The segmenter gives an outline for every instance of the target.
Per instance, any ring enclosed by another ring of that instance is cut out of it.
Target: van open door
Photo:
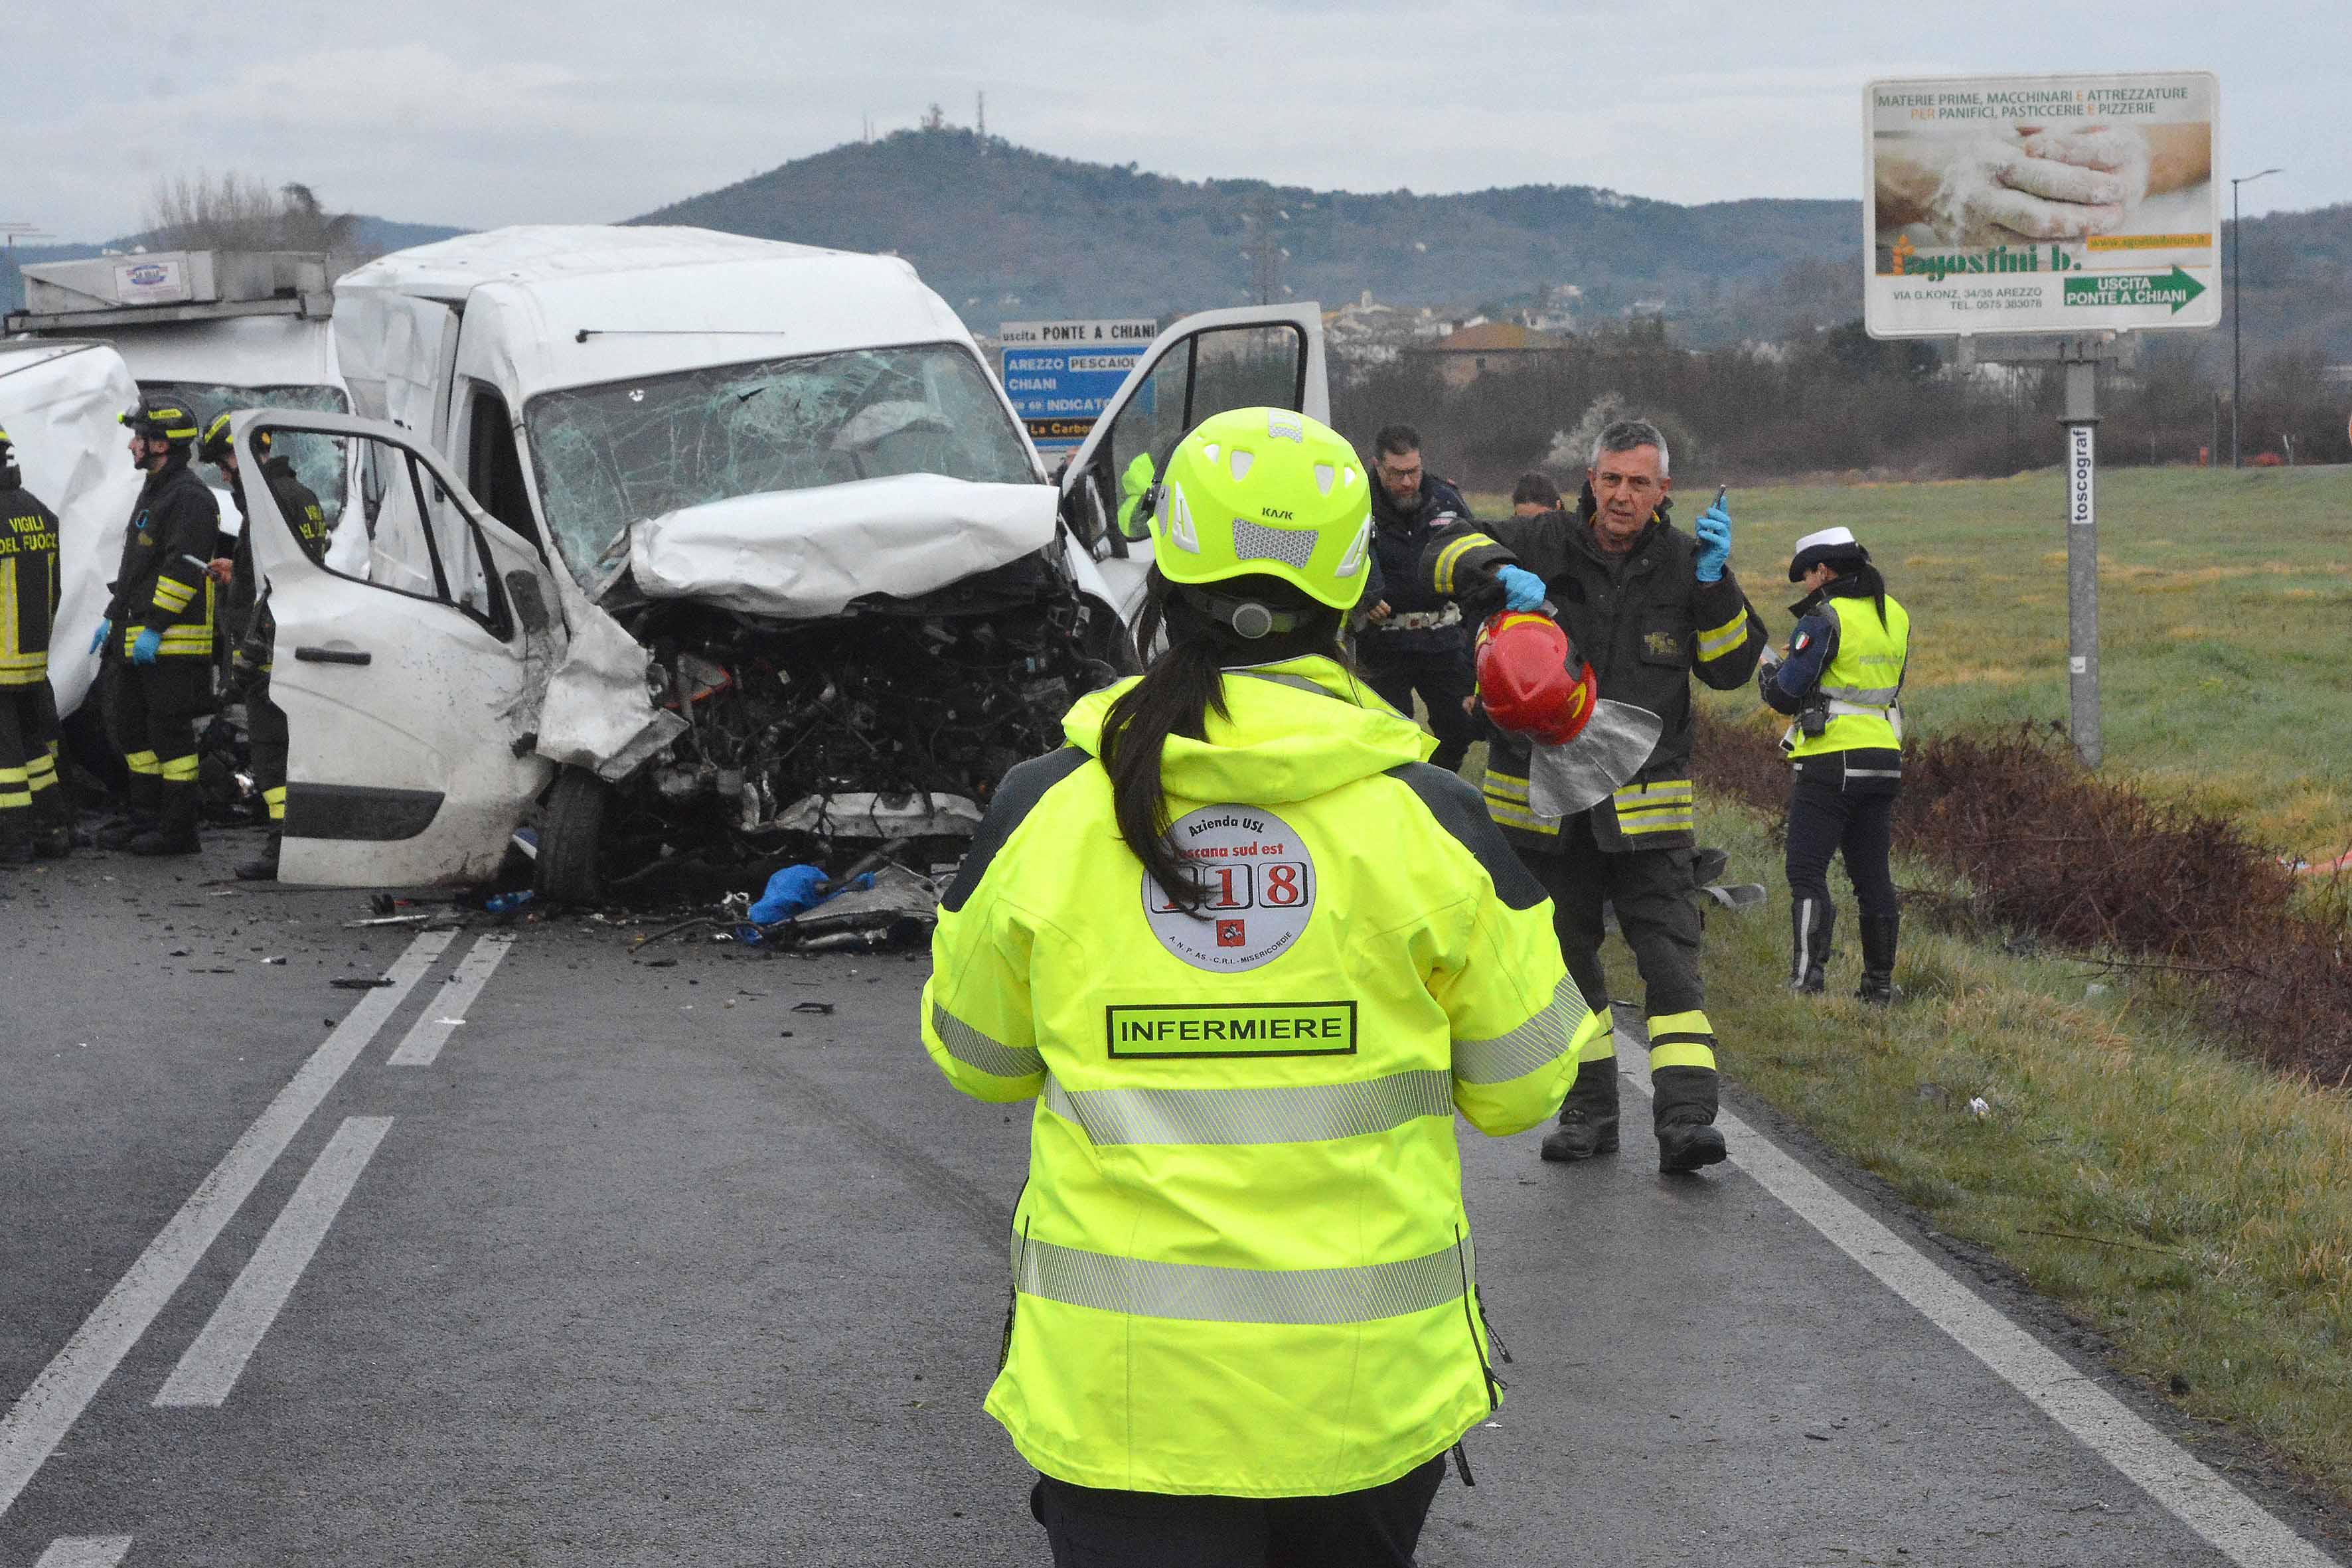
[[[480,882],[496,872],[524,815],[553,771],[533,750],[541,692],[566,643],[561,598],[537,550],[482,511],[423,436],[383,421],[282,410],[236,414],[232,427],[240,453],[266,432],[309,432],[346,438],[355,466],[373,477],[364,500],[376,535],[396,529],[419,543],[422,579],[408,587],[361,579],[313,560],[299,546],[267,484],[247,481],[255,555],[276,624],[269,694],[287,715],[291,740],[279,879],[293,885],[407,886]]]
[[[1061,476],[1063,521],[1094,555],[1123,616],[1131,622],[1139,608],[1150,550],[1123,534],[1118,523],[1124,479],[1139,456],[1150,458],[1149,471],[1155,479],[1183,435],[1213,414],[1241,406],[1282,406],[1327,423],[1330,413],[1320,305],[1303,302],[1286,306],[1241,307],[1197,313],[1179,320],[1161,332],[1118,389]]]

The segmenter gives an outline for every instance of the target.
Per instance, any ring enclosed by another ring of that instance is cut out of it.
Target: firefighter
[[[264,797],[270,829],[262,853],[234,868],[239,880],[275,880],[282,840],[289,740],[287,718],[269,695],[274,623],[268,611],[267,586],[259,584],[253,556],[251,511],[246,500],[240,464],[230,429],[231,415],[224,411],[208,426],[197,452],[200,460],[217,468],[226,480],[244,522],[226,572],[227,599],[224,616],[231,646],[228,700],[245,700],[253,780]],[[261,474],[298,543],[314,561],[323,559],[329,528],[318,496],[298,479],[289,457],[271,454],[271,433],[263,430],[254,439]],[[214,562],[215,581],[223,574]]]
[[[1479,730],[1467,703],[1474,690],[1468,629],[1463,625],[1460,607],[1426,593],[1417,567],[1433,531],[1472,517],[1471,510],[1456,487],[1424,468],[1419,433],[1405,425],[1381,427],[1374,438],[1373,545],[1377,572],[1356,647],[1367,683],[1402,712],[1412,713],[1416,694],[1427,710],[1429,727],[1440,742],[1432,761],[1447,771],[1458,770]]]
[[[1136,646],[1157,652],[1144,676],[1083,699],[1065,720],[1068,746],[1008,773],[941,908],[921,1025],[928,1051],[955,1088],[988,1103],[1034,1100],[1029,1176],[1012,1225],[1013,1300],[989,1410],[1041,1476],[1031,1500],[1060,1563],[1407,1563],[1449,1450],[1499,1405],[1467,1234],[1453,1114],[1496,1136],[1542,1122],[1562,1097],[1591,1026],[1559,955],[1543,895],[1460,780],[1425,763],[1432,742],[1342,666],[1337,638],[1368,573],[1368,473],[1342,437],[1304,416],[1261,406],[1213,415],[1177,446],[1148,510],[1154,561]]]
[[[121,566],[90,651],[103,653],[100,675],[109,731],[129,766],[128,816],[100,832],[99,843],[144,856],[185,856],[200,849],[195,718],[210,710],[216,590],[208,568],[219,524],[213,493],[190,469],[191,448],[198,434],[193,415],[176,399],[149,394],[120,417],[129,428],[131,461],[148,476],[127,526]]]
[[[1890,1005],[1899,926],[1897,896],[1889,868],[1892,817],[1901,781],[1902,720],[1899,695],[1907,662],[1908,617],[1865,551],[1846,528],[1832,526],[1798,540],[1788,577],[1809,591],[1791,609],[1798,618],[1784,659],[1759,672],[1759,691],[1766,704],[1794,720],[1782,740],[1793,766],[1784,863],[1791,898],[1791,989],[1806,994],[1823,992],[1835,917],[1826,877],[1832,856],[1841,852],[1858,902],[1863,963],[1858,998],[1870,1005]]]
[[[49,644],[61,594],[58,519],[24,487],[12,440],[0,429],[0,864],[20,864],[37,858],[60,858],[71,848],[70,818],[56,773],[59,737],[55,700],[47,672]]]
[[[1600,957],[1605,900],[1636,960],[1645,989],[1654,1127],[1662,1171],[1689,1172],[1725,1159],[1727,1146],[1717,1128],[1716,1031],[1706,1012],[1699,964],[1701,921],[1694,901],[1691,677],[1718,689],[1737,689],[1751,676],[1765,644],[1764,629],[1727,568],[1731,520],[1718,503],[1697,521],[1696,540],[1672,526],[1668,444],[1654,424],[1630,419],[1609,425],[1596,441],[1578,509],[1445,528],[1431,542],[1421,566],[1433,588],[1480,619],[1496,609],[1532,610],[1549,601],[1574,645],[1594,666],[1600,697],[1653,710],[1664,723],[1653,752],[1631,781],[1591,810],[1560,819],[1536,815],[1529,805],[1529,748],[1525,738],[1490,731],[1486,805],[1552,897],[1562,952],[1597,1019],[1606,1022],[1610,999]],[[1542,1154],[1546,1160],[1577,1161],[1619,1148],[1618,1080],[1612,1034],[1600,1030]]]

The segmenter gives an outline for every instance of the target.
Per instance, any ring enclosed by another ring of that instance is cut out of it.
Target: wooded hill
[[[1171,313],[1255,300],[1252,247],[1261,219],[1283,250],[1279,277],[1292,297],[1339,306],[1368,289],[1384,302],[1463,305],[1530,300],[1541,286],[1574,285],[1583,293],[1570,304],[1582,319],[1615,315],[1639,301],[1663,300],[1679,316],[1720,307],[1729,290],[1777,282],[1793,262],[1850,258],[1859,251],[1858,203],[1762,199],[1685,206],[1586,187],[1524,186],[1449,195],[1323,192],[1245,179],[1191,181],[1045,154],[950,126],[843,145],[632,220],[695,225],[763,237],[906,256],[975,328],[991,331],[1002,319]]]

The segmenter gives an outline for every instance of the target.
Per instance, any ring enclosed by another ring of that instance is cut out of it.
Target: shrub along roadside
[[[2196,1416],[2227,1421],[2262,1438],[2343,1500],[2352,1501],[2352,1188],[2338,1176],[2352,1154],[2352,1108],[2341,1095],[2269,1072],[2209,1043],[2177,1009],[2146,1005],[2153,980],[2115,979],[2105,1003],[2082,1002],[2092,968],[2078,960],[2012,956],[1962,931],[1907,931],[1899,974],[1909,999],[1884,1013],[1848,999],[1858,968],[1849,943],[1833,960],[1829,996],[1803,999],[1785,992],[1783,897],[1749,915],[1709,919],[1706,965],[1726,1070],[1737,1088],[1777,1107],[1843,1157],[1885,1180],[1942,1231],[1988,1248],[2038,1290],[2112,1341],[2112,1361]],[[1730,851],[1736,878],[1779,883],[1775,818],[1701,794],[1702,840]],[[1957,885],[1915,858],[1897,865],[1905,885],[1957,895]],[[1639,995],[1630,964],[1615,942],[1608,950],[1619,994]]]
[[[1981,933],[2021,932],[2114,966],[2155,965],[2186,982],[2189,1003],[2215,1036],[2276,1068],[2340,1089],[2352,1079],[2352,968],[2341,948],[2347,905],[2341,882],[2306,889],[2228,818],[2152,799],[2127,781],[2094,775],[2075,763],[2061,737],[2022,727],[1997,733],[1941,735],[1906,748],[1904,798],[1895,817],[1895,847],[1958,881],[1958,892],[1937,899],[1908,895],[1906,908]],[[1696,767],[1707,788],[1774,814],[1785,804],[1789,773],[1769,724],[1703,714]]]

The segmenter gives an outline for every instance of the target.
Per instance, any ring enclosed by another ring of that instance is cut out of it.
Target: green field
[[[2352,468],[2215,470],[2133,468],[2101,476],[2098,485],[2102,686],[2106,767],[2239,818],[2267,843],[2318,859],[2352,847]],[[1915,619],[1905,707],[1914,733],[2067,719],[2067,604],[2061,482],[2053,469],[2004,480],[1780,487],[1734,492],[1735,570],[1780,644],[1790,626],[1785,563],[1792,542],[1807,531],[1843,523],[1867,545]],[[1482,516],[1509,510],[1504,498],[1475,497]],[[1750,702],[1737,693],[1717,701],[1737,711]]]

